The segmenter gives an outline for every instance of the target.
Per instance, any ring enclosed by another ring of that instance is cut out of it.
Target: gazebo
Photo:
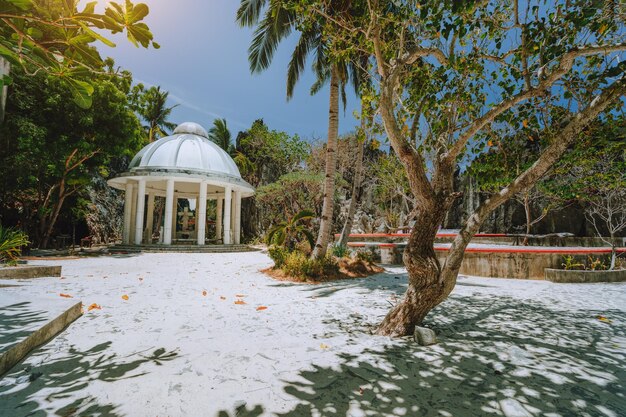
[[[178,126],[171,135],[149,144],[136,154],[130,163],[128,171],[107,181],[111,187],[125,191],[123,234],[123,244],[153,244],[155,197],[165,197],[165,204],[162,224],[158,225],[159,235],[158,242],[164,245],[171,245],[175,243],[195,243],[202,246],[206,243],[207,200],[216,200],[215,241],[227,244],[239,244],[241,232],[241,200],[254,194],[254,188],[241,178],[240,172],[232,158],[216,144],[209,140],[207,131],[196,123],[187,122]],[[193,199],[196,203],[194,218],[187,207],[180,213],[178,209],[178,199]],[[182,230],[177,233],[178,215],[182,216]],[[188,226],[195,220],[194,231]]]

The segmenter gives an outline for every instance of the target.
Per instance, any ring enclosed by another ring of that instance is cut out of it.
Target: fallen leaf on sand
[[[247,304],[246,303],[246,302],[240,299],[239,299],[235,301],[234,304],[241,305]]]
[[[246,295],[238,294],[236,294],[236,297],[241,298],[246,297]]]
[[[88,307],[88,311],[95,310],[93,309],[101,310],[101,306],[95,303],[93,303]]]
[[[604,316],[600,315],[596,318],[600,321],[607,323],[611,323],[611,320]]]
[[[265,306],[260,306],[256,308],[256,311],[260,311],[265,310],[268,308]]]
[[[123,294],[121,298],[124,300],[129,300],[129,296],[125,294],[124,296]]]
[[[222,296],[220,296],[221,301],[222,300],[226,300],[226,297]]]
[[[206,296],[207,295],[207,291],[205,290],[203,290],[202,293],[203,296]]]
[[[68,298],[73,298],[72,296],[68,294],[61,293],[59,294],[61,297]]]
[[[329,349],[330,347],[330,346],[323,343],[321,343],[320,346],[321,349]]]

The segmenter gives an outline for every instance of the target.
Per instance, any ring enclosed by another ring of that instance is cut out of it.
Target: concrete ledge
[[[586,283],[609,282],[626,282],[626,270],[614,270],[610,271],[606,270],[601,271],[579,270],[568,270],[547,268],[545,271],[545,279],[557,283]]]
[[[62,266],[27,265],[19,265],[21,266],[7,267],[0,267],[0,279],[25,279],[47,277],[61,277]]]
[[[82,315],[82,302],[78,302],[58,316],[32,332],[26,337],[18,341],[0,353],[0,376],[1,376],[22,360],[33,350],[39,346],[48,342],[75,320]]]

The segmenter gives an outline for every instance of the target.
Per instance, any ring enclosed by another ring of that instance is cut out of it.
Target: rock
[[[432,345],[437,343],[436,335],[434,331],[428,328],[422,327],[416,327],[414,334],[414,339],[419,345],[423,346],[427,346]]]

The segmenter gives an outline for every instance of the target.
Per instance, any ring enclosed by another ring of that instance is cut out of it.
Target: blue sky
[[[235,22],[235,15],[239,0],[140,0],[150,6],[150,14],[146,20],[162,49],[157,50],[136,48],[123,38],[115,37],[117,47],[112,49],[100,45],[101,55],[114,57],[117,65],[132,72],[135,80],[150,85],[159,85],[170,93],[171,105],[179,104],[172,116],[172,122],[194,121],[208,128],[216,117],[225,117],[234,136],[241,130],[248,128],[255,119],[262,118],[270,128],[296,134],[308,140],[326,140],[328,109],[328,86],[313,98],[308,91],[315,78],[310,71],[302,78],[293,98],[287,103],[285,84],[286,69],[296,38],[289,39],[280,45],[271,67],[263,73],[251,75],[246,54],[252,37],[252,30],[240,28]],[[357,123],[352,114],[359,104],[351,94],[345,113],[341,111],[340,134],[354,129]]]

